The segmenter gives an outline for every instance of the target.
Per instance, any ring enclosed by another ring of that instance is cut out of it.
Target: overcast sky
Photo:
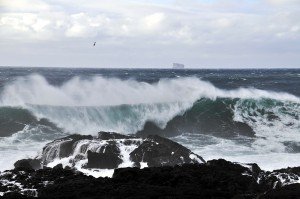
[[[242,68],[255,67],[300,67],[300,0],[141,0],[0,0],[0,66],[43,66],[66,67],[133,67],[157,67],[162,68],[171,67],[173,62],[179,62],[193,68],[209,68],[238,67]],[[91,44],[95,41],[97,42],[95,47]]]

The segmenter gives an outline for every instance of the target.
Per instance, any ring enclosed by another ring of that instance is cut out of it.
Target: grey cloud
[[[188,63],[195,67],[204,65],[209,66],[217,65],[230,66],[245,65],[266,66],[268,62],[275,67],[280,67],[284,61],[288,66],[297,67],[300,58],[294,55],[299,54],[300,26],[300,7],[292,0],[263,0],[259,3],[231,0],[212,3],[202,3],[196,0],[182,1],[176,1],[166,4],[160,4],[126,1],[85,1],[81,0],[69,1],[42,1],[34,7],[30,7],[31,0],[22,1],[14,0],[14,4],[9,3],[1,5],[4,12],[0,16],[0,32],[1,60],[0,65],[22,65],[73,66],[84,66],[115,67],[128,66],[141,67],[164,66],[176,60]],[[97,41],[97,48],[90,48],[92,41]],[[286,8],[293,3],[293,9]],[[269,6],[270,2],[274,6]]]

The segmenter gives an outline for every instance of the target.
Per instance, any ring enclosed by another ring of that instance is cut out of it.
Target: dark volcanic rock
[[[205,164],[185,164],[178,166],[151,167],[143,169],[133,168],[124,168],[116,169],[113,178],[94,178],[69,169],[63,169],[61,164],[52,169],[48,168],[37,170],[20,171],[16,169],[1,173],[0,178],[0,192],[6,192],[2,198],[31,198],[37,194],[39,198],[49,199],[64,198],[88,198],[92,199],[101,198],[199,198],[247,198],[251,199],[258,198],[262,199],[279,198],[300,198],[300,184],[293,184],[280,187],[274,189],[259,183],[257,178],[254,176],[253,169],[257,172],[262,172],[257,165],[253,164],[251,168],[246,167],[221,159],[209,161]],[[292,172],[299,169],[288,168]],[[13,186],[18,182],[23,186]],[[8,186],[1,185],[3,180]],[[21,196],[19,193],[26,194]]]
[[[276,199],[299,199],[300,197],[300,184],[292,184],[290,185],[286,185],[286,186],[275,189],[272,189],[263,195],[264,196],[259,197],[259,199],[271,199],[269,198]]]
[[[43,168],[41,166],[41,161],[37,159],[21,159],[23,160],[18,160],[18,161],[14,163],[14,167],[19,169],[22,168],[29,169],[33,169],[35,170]]]
[[[271,188],[279,188],[283,186],[284,185],[292,184],[300,181],[300,167],[296,167],[292,168],[288,168],[276,170],[272,171],[273,172],[268,171],[262,174],[264,175],[260,176],[260,184],[267,186]]]
[[[8,199],[33,199],[36,197],[33,197],[21,194],[17,192],[8,192],[8,194],[7,192],[3,198]]]
[[[70,156],[73,152],[74,148],[74,144],[78,141],[86,139],[88,140],[92,140],[94,138],[90,135],[82,135],[74,134],[54,141],[49,143],[43,148],[42,159],[43,164],[45,165],[47,164],[56,158],[62,158]]]
[[[295,174],[300,176],[300,167],[293,167],[291,168],[289,167],[287,168],[275,170],[272,172],[286,173],[291,174]]]
[[[59,163],[59,159],[66,158],[69,158],[64,160],[64,165],[67,165],[71,167],[78,167],[78,163],[83,168],[115,169],[122,163],[126,161],[130,167],[132,165],[140,167],[141,162],[145,163],[149,166],[159,166],[168,165],[173,166],[178,164],[180,165],[186,163],[204,163],[205,161],[199,156],[193,153],[188,149],[179,144],[172,141],[166,138],[163,138],[157,135],[143,138],[130,135],[126,135],[110,132],[99,132],[98,137],[78,135],[73,135],[62,138],[49,143],[45,146],[39,160],[41,161],[44,167],[55,160]],[[82,160],[87,160],[86,165]]]
[[[0,172],[0,194],[4,193],[4,198],[22,198],[37,196],[41,198],[264,198],[297,198],[299,194],[299,185],[292,185],[300,181],[300,167],[283,169],[267,172],[261,170],[257,164],[248,164],[244,166],[224,160],[213,160],[206,162],[200,157],[181,145],[166,138],[155,135],[150,135],[145,138],[102,132],[98,137],[75,135],[60,139],[47,144],[43,151],[41,159],[26,159],[15,162],[15,170]],[[87,164],[81,166],[84,168],[115,169],[124,161],[128,161],[128,155],[136,167],[144,166],[146,162],[148,167],[144,169],[134,168],[122,168],[116,169],[112,178],[95,178],[84,175],[80,172],[75,170],[73,166],[81,160],[87,160]],[[69,166],[64,169],[62,164],[58,164],[53,169],[45,167],[39,170],[39,160],[49,162],[55,158],[63,158],[68,156]]]
[[[203,158],[193,153],[188,149],[177,143],[165,138],[161,137],[157,135],[149,135],[137,149],[130,153],[130,157],[133,162],[138,166],[140,165],[140,162],[146,162],[149,167],[168,166],[180,165],[186,163],[204,163]]]
[[[120,156],[120,149],[116,146],[117,145],[113,142],[101,148],[99,153],[88,151],[87,156],[88,159],[87,168],[91,168],[110,169],[114,169],[118,167],[118,165],[122,163],[122,159],[118,156]]]
[[[113,132],[104,132],[102,131],[98,133],[98,138],[102,140],[117,139],[125,139],[136,138],[136,137],[129,135],[125,135]]]
[[[245,194],[255,195],[253,192],[261,190],[256,181],[253,177],[247,175],[243,175],[243,172],[249,171],[248,169],[239,165],[223,160],[216,160],[211,164],[185,164],[181,166],[169,167],[158,167],[146,168],[142,170],[136,169],[130,169],[126,168],[122,169],[116,169],[114,174],[113,179],[125,182],[125,180],[134,181],[140,185],[145,185],[145,184],[154,186],[168,187],[172,192],[171,194],[178,195],[182,197],[185,196],[220,197],[230,198],[239,194]],[[157,193],[157,197],[161,194],[163,193]],[[178,188],[178,190],[174,189]]]

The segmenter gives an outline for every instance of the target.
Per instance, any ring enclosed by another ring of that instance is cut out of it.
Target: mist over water
[[[179,132],[170,137],[207,159],[214,158],[222,158],[242,162],[258,162],[262,168],[271,169],[296,164],[300,165],[300,124],[299,120],[300,112],[300,98],[296,95],[283,91],[273,91],[254,88],[254,86],[231,88],[219,88],[208,81],[196,76],[188,76],[173,78],[160,78],[156,81],[141,81],[133,70],[131,78],[125,78],[105,76],[80,76],[66,77],[65,81],[56,84],[50,81],[44,75],[30,73],[25,75],[16,77],[11,81],[7,81],[1,90],[0,99],[1,133],[6,132],[7,136],[0,138],[0,162],[1,170],[10,168],[14,161],[23,157],[36,155],[41,149],[45,143],[72,133],[89,134],[95,134],[100,131],[113,131],[126,134],[135,133],[143,129],[146,122],[150,121],[163,130],[172,124]],[[249,126],[254,132],[255,136],[245,136],[233,128],[236,121]],[[270,161],[279,157],[283,158],[287,161],[280,163]],[[226,134],[205,129],[215,129],[219,132],[226,128]],[[233,78],[230,75],[227,79]]]

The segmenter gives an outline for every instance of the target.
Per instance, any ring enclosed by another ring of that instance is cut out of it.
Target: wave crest
[[[22,107],[30,111],[38,120],[45,118],[71,133],[95,133],[101,130],[108,131],[115,131],[123,133],[134,133],[142,129],[147,121],[151,121],[161,129],[166,128],[168,124],[173,123],[183,124],[182,120],[175,119],[191,110],[186,118],[185,116],[184,128],[176,128],[185,131],[197,127],[198,132],[207,132],[224,131],[229,128],[232,133],[248,127],[244,125],[240,128],[241,122],[252,127],[255,125],[246,119],[241,119],[236,116],[240,114],[235,110],[237,101],[253,99],[256,102],[262,99],[268,99],[275,100],[285,103],[289,102],[299,104],[300,99],[292,94],[267,91],[251,88],[241,88],[233,90],[222,90],[209,83],[194,77],[171,79],[163,79],[158,82],[153,84],[131,80],[123,80],[111,78],[94,77],[90,79],[85,79],[78,77],[73,78],[60,86],[56,86],[49,84],[43,76],[37,75],[32,75],[25,77],[21,77],[8,85],[5,86],[1,93],[0,104],[4,106]],[[189,114],[194,111],[194,115]]]

